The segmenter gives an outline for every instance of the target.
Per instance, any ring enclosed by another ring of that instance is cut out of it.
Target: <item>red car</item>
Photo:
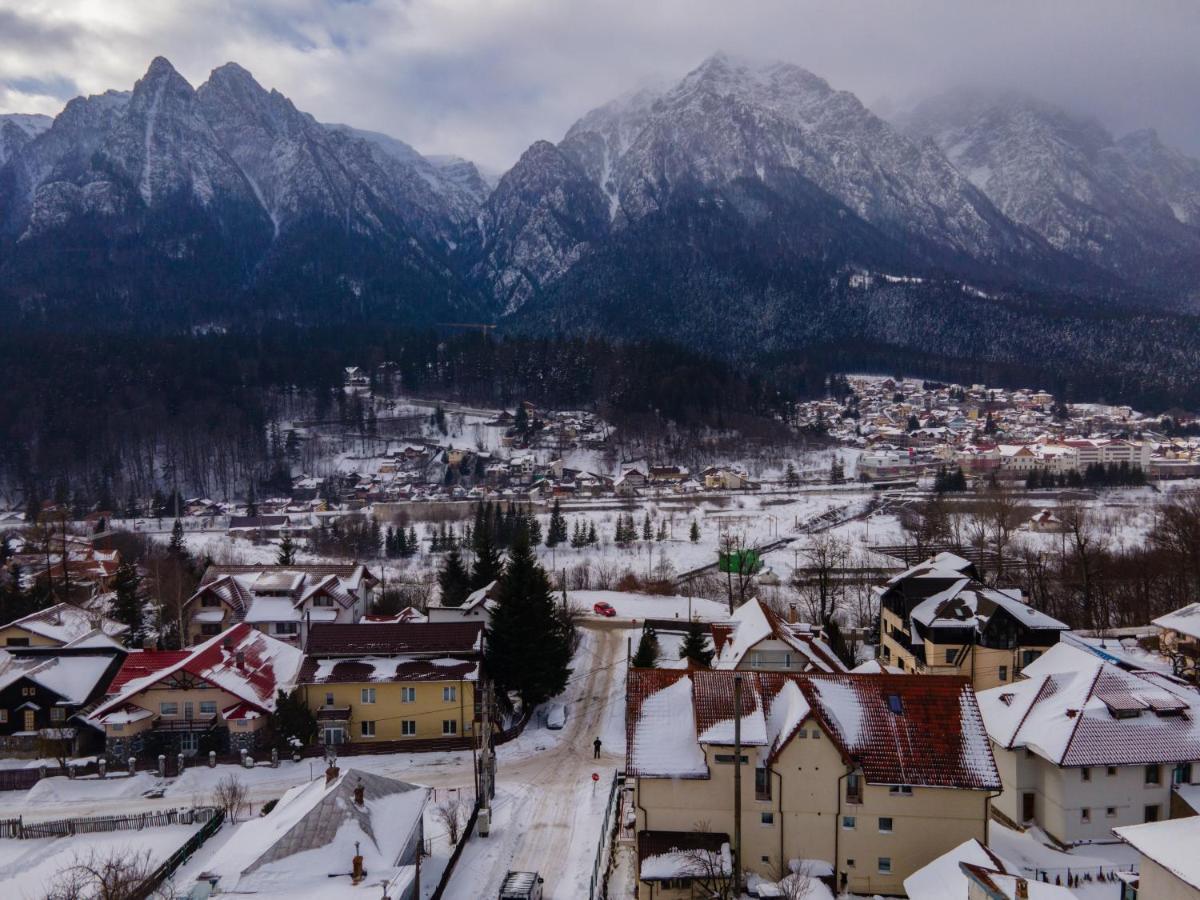
[[[607,602],[602,601],[594,604],[593,608],[595,613],[601,616],[608,617],[615,617],[616,613],[614,608]]]

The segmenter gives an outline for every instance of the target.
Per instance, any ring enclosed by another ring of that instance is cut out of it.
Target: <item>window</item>
[[[767,826],[774,826],[773,812],[762,812],[760,816],[760,824]]]
[[[905,785],[894,785],[889,787],[889,794],[893,796],[912,796],[913,790],[911,786]]]
[[[1022,667],[1026,667],[1041,656],[1041,651],[1035,650],[1025,650],[1022,654]]]
[[[376,722],[371,720],[365,720],[360,722],[361,736],[366,737],[374,737],[376,733]]]
[[[315,607],[331,607],[333,604],[332,598],[326,595],[319,595],[313,598],[312,605]]]
[[[175,702],[160,702],[160,714],[164,716],[174,716],[178,714],[178,704]]]
[[[1000,665],[999,668],[999,680],[1002,682],[1008,682],[1008,667],[1005,665]]]
[[[220,606],[220,600],[216,597],[206,593],[201,599],[201,606],[205,608],[212,608]]]
[[[9,721],[9,711],[6,709],[0,709],[0,724],[7,724]]]
[[[1175,766],[1172,775],[1172,780],[1174,784],[1190,784],[1192,779],[1192,766],[1189,762]]]
[[[893,829],[893,819],[890,817],[880,817],[878,820],[878,828],[880,833],[892,833]]]
[[[768,769],[764,767],[756,767],[755,772],[755,792],[757,800],[771,800],[771,784],[770,773]]]
[[[401,725],[401,732],[403,736],[414,736],[417,732],[417,724],[415,720],[402,720]]]
[[[957,654],[954,649],[946,649],[945,652],[945,662],[948,664],[952,664],[955,662]]]
[[[206,623],[201,625],[200,634],[203,636],[215,636],[221,633],[222,629],[221,625],[218,623]]]
[[[790,652],[784,654],[784,668],[791,668],[792,664],[792,656]]]
[[[111,731],[115,733],[123,732],[124,724],[116,723],[108,726]]]
[[[1116,817],[1117,811],[1116,807],[1107,807],[1105,812],[1106,818],[1112,818]]]
[[[861,777],[857,774],[851,774],[847,776],[846,783],[847,803],[862,803],[862,792]]]
[[[275,633],[281,635],[293,635],[298,633],[299,627],[299,622],[277,622],[275,625]]]
[[[457,735],[457,720],[449,719],[451,720],[443,720],[442,725],[442,729],[443,735]]]
[[[1080,769],[1081,781],[1087,782],[1091,782],[1091,771],[1089,767],[1085,767]]]
[[[1106,775],[1109,777],[1113,777],[1117,775],[1117,768],[1114,766],[1108,766],[1106,770]]]
[[[855,858],[847,858],[846,861],[847,868],[855,868]]]
[[[808,736],[808,731],[804,728],[800,728],[797,733],[797,737],[800,739],[806,739]]]
[[[65,710],[58,706],[51,708],[50,715],[51,722],[63,722],[65,719]]]
[[[334,698],[334,694],[331,692],[326,692],[325,697],[325,706],[333,706],[335,701]]]
[[[811,735],[812,739],[816,740],[821,738],[821,732],[819,728],[814,728]]]
[[[718,763],[727,764],[733,764],[735,759],[733,754],[714,754],[714,761]],[[740,761],[743,765],[748,764],[748,756],[742,754]]]
[[[1147,805],[1144,809],[1144,822],[1148,823],[1157,822],[1159,818],[1159,805]]]
[[[1091,820],[1090,808],[1082,808],[1080,814],[1081,822],[1085,823],[1089,823]]]
[[[410,687],[406,686],[401,688],[401,702],[408,703],[415,702],[415,687]]]
[[[360,695],[361,703],[366,704],[375,704],[376,700],[376,688],[361,688]]]
[[[1161,767],[1157,764],[1153,764],[1145,766],[1145,784],[1148,786],[1158,786],[1161,782]]]
[[[903,705],[902,698],[896,694],[888,695],[888,704],[890,711],[894,714],[899,715],[903,714]]]
[[[6,639],[6,646],[19,647],[26,647],[30,646],[30,638],[10,637]]]
[[[344,743],[346,739],[346,734],[345,729],[340,726],[326,726],[323,731],[323,743],[326,745],[338,745]]]
[[[22,697],[36,697],[36,687],[22,687]]]
[[[852,816],[842,816],[842,826],[843,830],[854,830],[856,826],[856,817]]]
[[[447,686],[443,688],[443,702],[452,702],[457,700],[457,690],[456,686]]]
[[[892,870],[891,857],[880,857],[878,860],[878,872],[881,874],[890,874]]]
[[[199,708],[201,715],[215,715],[217,712],[217,705],[216,701],[201,701],[199,704]]]

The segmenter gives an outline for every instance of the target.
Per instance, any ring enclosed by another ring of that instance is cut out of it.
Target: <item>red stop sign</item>
[[[592,777],[593,782],[598,782],[599,778],[599,774],[597,773],[592,773],[591,779]]]

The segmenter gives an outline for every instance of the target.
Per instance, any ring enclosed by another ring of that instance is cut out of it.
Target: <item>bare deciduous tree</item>
[[[164,900],[174,894],[167,883],[147,892],[146,885],[155,870],[149,850],[137,852],[131,848],[114,847],[104,851],[94,850],[86,855],[76,854],[72,865],[61,871],[52,881],[44,900],[132,900],[137,897],[152,900]]]
[[[466,817],[466,805],[458,795],[449,796],[434,808],[434,819],[445,829],[450,845],[457,845],[460,839],[462,827]]]
[[[825,532],[814,537],[811,545],[802,552],[802,565],[794,574],[793,583],[808,612],[810,621],[820,625],[826,625],[844,602],[846,573],[850,556],[849,544]]]
[[[239,815],[247,808],[247,789],[244,783],[233,774],[227,774],[219,781],[212,796],[212,805],[224,811],[226,820],[231,823],[236,822]]]
[[[701,895],[712,900],[733,900],[740,895],[741,878],[739,873],[734,870],[730,848],[727,843],[720,850],[714,851],[700,849],[690,850],[683,853],[683,869],[686,877],[690,878],[695,886],[699,888]],[[710,832],[708,822],[699,822],[693,825],[693,830],[697,832]]]

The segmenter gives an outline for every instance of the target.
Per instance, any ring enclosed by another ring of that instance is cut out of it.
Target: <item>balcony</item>
[[[351,712],[351,706],[323,706],[315,712],[317,721],[322,723],[331,722],[347,722],[350,720]]]
[[[159,716],[152,724],[152,729],[159,732],[168,732],[172,733],[206,731],[216,726],[218,718],[215,714],[211,716],[193,717],[165,717]]]

